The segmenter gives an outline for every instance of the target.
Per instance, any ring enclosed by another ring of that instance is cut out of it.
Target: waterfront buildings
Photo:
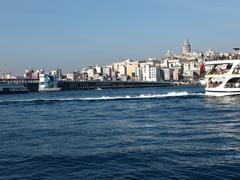
[[[5,74],[4,72],[1,76],[1,79],[16,79],[17,77],[13,75],[11,74],[13,73],[7,72]]]
[[[151,57],[152,58],[134,60],[132,59],[124,59],[120,60],[108,65],[94,65],[85,67],[81,70],[77,70],[72,72],[68,72],[63,75],[61,69],[52,70],[49,74],[55,77],[59,80],[82,81],[132,81],[149,82],[172,81],[198,82],[200,78],[203,78],[205,73],[204,66],[205,62],[220,59],[240,59],[240,49],[236,48],[231,52],[218,52],[210,49],[204,53],[202,52],[192,51],[192,47],[187,37],[183,44],[182,49],[182,53],[178,54],[177,53],[173,53],[168,50],[165,56],[161,58]],[[26,79],[39,79],[41,74],[45,74],[43,69],[39,69],[35,70],[30,69],[24,71],[23,78]],[[5,73],[1,75],[1,79],[14,79],[18,78],[9,73]]]
[[[95,71],[96,69],[96,74],[97,74],[101,75],[103,72],[103,68],[101,66],[97,65],[96,64]]]
[[[162,69],[163,75],[163,80],[166,81],[171,81],[172,79],[172,73],[173,75],[172,71],[173,73],[172,69],[167,68],[163,68],[165,69]]]
[[[73,71],[75,72],[67,73],[65,79],[70,80],[77,80],[80,75],[81,74],[77,71]]]
[[[151,63],[145,62],[147,63],[140,63],[138,68],[136,70],[136,74],[135,72],[138,81],[151,82],[157,82],[161,81],[161,68],[159,66],[155,66]]]
[[[32,70],[34,69],[26,69],[24,72],[24,76],[23,74],[24,79],[30,79],[28,80],[35,79],[39,79],[40,74],[43,74],[44,72],[44,70],[42,69]]]
[[[127,59],[123,59],[115,62],[109,65],[100,66],[100,65],[93,66],[89,66],[85,68],[81,71],[69,73],[67,74],[66,79],[73,80],[83,80],[112,81],[132,81],[149,82],[172,81],[199,82],[197,81],[204,76],[204,65],[206,61],[222,58],[227,58],[231,59],[233,57],[240,56],[239,49],[235,48],[234,53],[218,53],[211,49],[205,53],[201,52],[192,51],[192,47],[187,37],[183,44],[182,49],[182,53],[180,54],[173,53],[168,50],[165,57],[161,58],[150,58],[138,60]]]
[[[60,69],[57,69],[53,70],[49,73],[59,79],[61,79],[62,75],[62,70]],[[41,72],[41,74],[42,74],[42,73]]]
[[[110,66],[104,66],[103,69],[103,76],[105,80],[111,80],[112,78],[112,67]]]
[[[183,71],[183,75],[184,79],[189,81],[193,81],[198,79],[200,75],[200,65],[198,61],[196,60],[185,60],[184,62]]]

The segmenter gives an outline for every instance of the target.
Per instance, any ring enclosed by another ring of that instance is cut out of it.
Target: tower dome
[[[188,38],[186,38],[183,45],[183,54],[185,55],[191,52],[191,46],[188,40]]]

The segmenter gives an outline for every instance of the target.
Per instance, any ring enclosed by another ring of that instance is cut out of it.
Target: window
[[[225,78],[219,77],[221,78],[209,78],[208,81],[208,88],[215,88],[219,86],[223,83],[224,79]]]
[[[240,64],[239,64],[234,68],[233,73],[234,74],[240,74]]]
[[[240,88],[240,78],[233,78],[231,79],[226,83],[225,88]]]
[[[226,64],[222,64],[210,65],[206,66],[207,75],[208,74],[224,74],[229,72],[232,67],[232,64],[228,63]]]

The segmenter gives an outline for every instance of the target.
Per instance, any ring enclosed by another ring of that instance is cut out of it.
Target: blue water
[[[142,89],[121,89],[97,91],[74,91],[50,93],[32,93],[17,95],[6,95],[0,96],[0,179],[138,179],[240,179],[240,96],[214,98],[204,96],[204,88],[144,88]]]

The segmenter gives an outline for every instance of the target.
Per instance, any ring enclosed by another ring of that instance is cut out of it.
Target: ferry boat
[[[206,80],[205,90],[205,94],[211,96],[218,96],[235,95],[239,95],[240,93],[240,61],[239,59],[237,60],[222,60],[212,61],[206,62],[206,68],[205,66],[206,71],[205,82]]]
[[[56,76],[48,74],[40,74],[39,79],[39,91],[42,92],[51,92],[60,91],[61,89],[62,88],[58,87],[58,80]]]

